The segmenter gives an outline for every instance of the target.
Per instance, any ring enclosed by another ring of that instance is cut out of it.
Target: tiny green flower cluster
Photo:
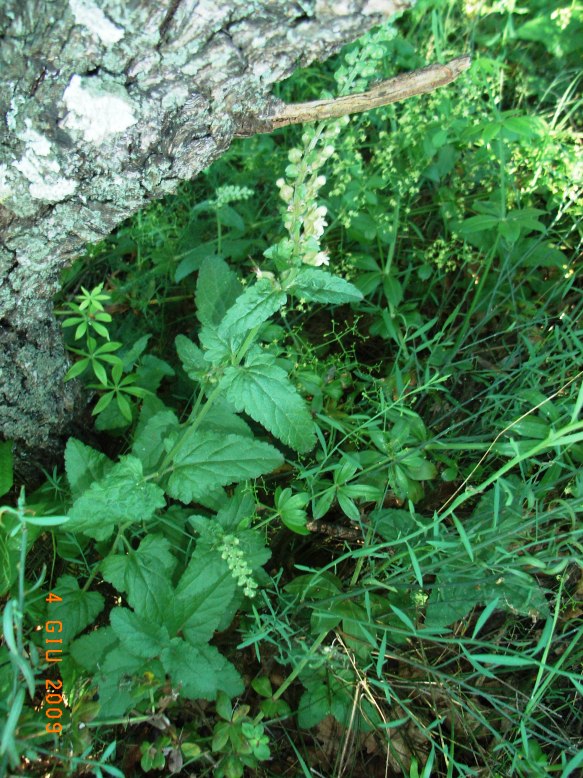
[[[246,596],[252,598],[256,596],[256,592],[258,585],[252,576],[252,570],[245,558],[245,551],[239,547],[241,541],[236,536],[229,534],[224,535],[218,549],[221,554],[221,558],[226,561],[233,578],[236,579],[238,586],[242,587]]]
[[[243,187],[232,185],[226,185],[218,188],[215,192],[215,197],[213,204],[217,209],[232,202],[237,202],[249,199],[253,194],[253,190],[248,187]]]
[[[469,265],[479,261],[479,254],[468,244],[460,240],[455,233],[451,235],[449,241],[439,237],[434,241],[425,252],[424,257],[425,261],[433,264],[438,268],[446,272],[451,272],[466,264]]]
[[[364,44],[349,51],[344,58],[344,63],[335,72],[334,77],[338,85],[339,94],[343,95],[366,90],[370,78],[378,74],[380,62],[386,54],[386,43],[396,36],[395,29],[390,22],[386,22],[375,31],[366,36]]]

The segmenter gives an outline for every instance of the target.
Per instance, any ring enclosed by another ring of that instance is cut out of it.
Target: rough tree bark
[[[103,238],[120,222],[151,199],[174,191],[181,181],[192,178],[223,153],[250,116],[260,116],[269,108],[271,86],[298,67],[325,58],[384,18],[411,4],[414,0],[230,0],[3,0],[0,4],[0,236],[0,436],[14,440],[21,449],[55,450],[75,413],[75,388],[62,382],[67,363],[58,326],[52,315],[52,297],[58,289],[60,271],[89,243]]]

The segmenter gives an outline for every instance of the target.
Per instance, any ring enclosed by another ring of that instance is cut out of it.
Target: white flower
[[[312,255],[308,254],[304,255],[302,262],[311,266],[317,267],[324,266],[322,265],[328,266],[330,261],[328,254],[324,250]]]
[[[322,235],[327,224],[325,217],[328,209],[324,206],[319,206],[318,208],[312,209],[305,219],[304,228],[306,235],[315,237],[317,239]]]
[[[279,193],[282,200],[287,203],[291,203],[293,197],[294,191],[292,187],[284,183],[279,189],[280,189]]]

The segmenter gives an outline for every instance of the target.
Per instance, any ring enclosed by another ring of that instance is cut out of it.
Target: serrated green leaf
[[[143,699],[149,696],[149,691],[145,685],[141,691],[137,689],[136,677],[142,677],[145,672],[153,672],[159,680],[164,680],[164,669],[158,660],[145,660],[129,653],[125,648],[119,646],[112,649],[106,656],[94,678],[98,686],[100,712],[99,719],[108,719],[122,716],[128,711],[133,708]]]
[[[132,456],[127,456],[114,465],[104,477],[95,483],[79,497],[75,501],[69,512],[71,520],[68,526],[69,530],[83,533],[97,540],[105,540],[112,534],[116,526],[136,522],[146,522],[153,517],[154,513],[165,505],[162,489],[156,485],[144,480],[141,461]]]
[[[216,432],[224,434],[234,434],[246,437],[253,437],[252,431],[247,423],[240,417],[236,415],[229,404],[225,400],[217,399],[206,414],[199,428],[202,431]]]
[[[207,363],[214,365],[220,365],[228,359],[231,355],[231,347],[228,341],[220,335],[216,327],[209,325],[204,325],[199,334],[199,339],[204,351],[204,358]]]
[[[47,615],[47,621],[60,622],[63,629],[48,636],[50,638],[63,640],[62,644],[54,645],[58,648],[66,648],[75,636],[95,621],[96,618],[103,609],[105,602],[102,595],[93,591],[84,591],[80,589],[77,579],[69,575],[65,575],[60,577],[52,589],[55,594],[62,598],[62,602],[54,602],[49,605]]]
[[[315,445],[315,426],[306,403],[290,382],[285,370],[274,364],[267,362],[261,354],[249,359],[245,366],[232,366],[226,369],[221,385],[229,401],[238,412],[244,411],[287,445],[300,452],[310,451]]]
[[[441,573],[438,577],[432,589],[427,605],[425,623],[426,627],[446,627],[466,617],[474,607],[482,602],[482,594],[474,576],[470,575],[463,576],[459,573],[456,577],[454,571],[449,570]]]
[[[308,687],[300,699],[298,710],[298,724],[303,729],[309,729],[317,725],[328,715],[332,714],[332,703],[329,687],[324,683],[319,683]]]
[[[240,676],[231,663],[222,656],[215,647],[207,645],[198,647],[194,647],[180,638],[175,638],[169,647],[164,650],[161,656],[161,660],[165,670],[170,676],[175,687],[180,689],[184,696],[193,699],[201,699],[214,700],[219,691],[225,692],[230,698],[243,693],[244,685]]]
[[[218,333],[220,337],[232,343],[235,350],[243,340],[246,333],[251,329],[261,324],[282,307],[287,299],[286,293],[274,287],[268,279],[259,279],[253,286],[247,287],[230,308],[220,323]]]
[[[74,640],[70,647],[70,653],[74,660],[82,667],[91,672],[95,671],[102,664],[104,659],[109,653],[118,643],[117,638],[110,625],[93,631]]]
[[[242,292],[242,286],[235,274],[223,259],[215,256],[205,258],[200,268],[197,283],[195,299],[197,308],[196,315],[202,325],[218,325]]]
[[[70,438],[67,443],[65,451],[65,469],[73,498],[77,497],[89,488],[95,482],[103,478],[112,467],[114,463],[104,454],[86,445],[74,438]]]
[[[199,245],[194,248],[179,254],[182,258],[176,269],[174,280],[178,283],[200,267],[202,262],[206,258],[218,258],[218,255],[215,255],[216,248],[215,241],[211,241]]]
[[[229,613],[236,593],[236,583],[226,563],[215,550],[199,550],[198,545],[189,564],[178,584],[175,594],[175,620],[171,627],[174,633],[180,631],[192,645],[201,645],[209,641],[220,623],[225,613]]]
[[[161,535],[153,534],[145,537],[141,542],[139,548],[124,555],[111,555],[103,561],[101,569],[104,579],[112,583],[118,591],[127,594],[127,600],[137,614],[154,623],[163,623],[174,596],[170,581],[177,560],[170,551],[170,542]]]
[[[115,607],[110,614],[111,626],[122,647],[132,655],[146,659],[150,659],[160,655],[170,642],[170,635],[165,625],[142,618],[132,611],[122,607]]]
[[[216,520],[224,530],[228,532],[240,530],[244,525],[247,526],[250,519],[254,513],[255,509],[255,501],[252,495],[246,490],[244,485],[241,485],[236,488],[234,493],[225,506],[221,507],[216,516]]]
[[[542,589],[534,576],[524,577],[516,575],[511,571],[502,579],[492,583],[490,587],[484,593],[484,603],[494,599],[498,594],[501,598],[499,606],[512,613],[516,613],[533,618],[548,618],[550,613],[549,606]]]
[[[296,296],[304,298],[309,301],[339,304],[357,302],[363,299],[363,293],[352,284],[342,278],[316,268],[302,268],[294,280],[293,284],[289,290]]]
[[[205,373],[208,369],[208,363],[205,359],[202,350],[190,339],[183,335],[179,334],[175,340],[175,346],[185,372],[193,380],[198,381],[201,375]]]
[[[179,431],[179,422],[174,412],[169,409],[165,408],[142,420],[143,412],[140,418],[132,448],[132,454],[141,461],[144,471],[149,472],[154,471],[166,452],[163,444]]]
[[[174,458],[173,472],[170,476],[166,490],[170,496],[185,503],[189,503],[204,495],[209,489],[257,477],[264,473],[270,472],[282,464],[283,456],[269,444],[234,434],[224,435],[212,432],[205,432],[194,429],[186,432],[180,448]]]

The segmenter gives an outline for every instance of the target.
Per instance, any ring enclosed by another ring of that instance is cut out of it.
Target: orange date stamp
[[[62,679],[45,679],[45,700],[46,732],[61,735],[63,727],[59,720],[63,714],[64,699],[62,692]],[[45,662],[50,663],[57,663],[62,661],[62,639],[59,635],[63,629],[61,620],[47,620],[44,625],[45,641]],[[62,598],[52,592],[44,599],[49,603],[62,602]]]

